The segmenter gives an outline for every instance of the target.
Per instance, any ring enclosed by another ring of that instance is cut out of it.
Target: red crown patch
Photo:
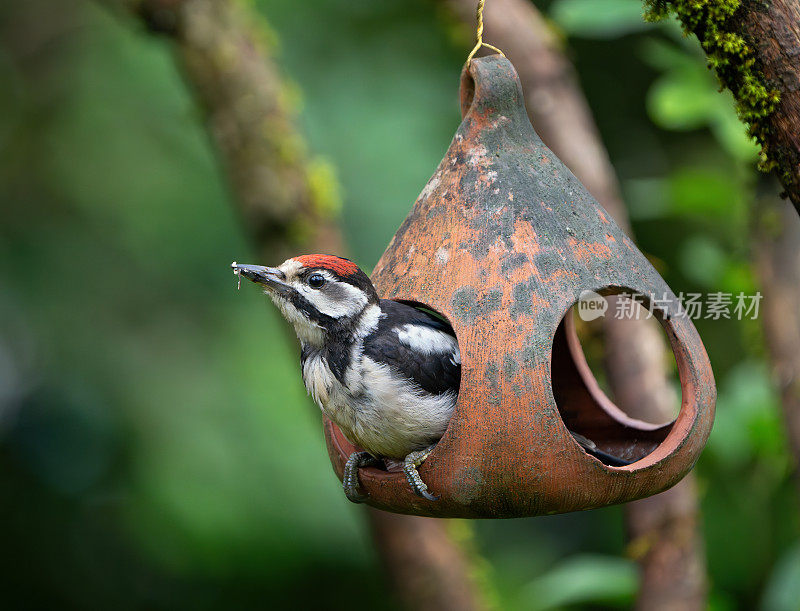
[[[358,267],[353,262],[343,258],[332,255],[316,254],[311,254],[307,255],[303,255],[293,258],[307,268],[322,268],[327,269],[337,274],[341,277],[350,276],[358,272]]]

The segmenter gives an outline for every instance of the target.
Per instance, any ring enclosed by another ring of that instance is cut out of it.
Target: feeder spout
[[[465,65],[461,75],[460,100],[462,119],[471,113],[483,115],[494,114],[514,115],[521,112],[527,120],[521,82],[514,67],[508,59],[501,55],[493,55],[474,59]]]

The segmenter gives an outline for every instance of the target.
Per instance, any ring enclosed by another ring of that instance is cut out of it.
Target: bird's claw
[[[364,503],[370,496],[359,491],[358,471],[361,466],[373,466],[381,462],[366,451],[352,453],[346,462],[343,471],[342,484],[345,495],[352,503]],[[406,456],[403,462],[403,470],[410,485],[415,494],[430,501],[437,501],[439,497],[429,492],[417,469],[431,453],[433,446],[423,450],[415,451]]]
[[[358,504],[364,503],[370,496],[366,494],[361,494],[356,487],[349,487],[345,486],[344,491],[347,499],[353,503]]]
[[[415,490],[416,493],[420,496],[430,501],[435,501],[439,500],[440,497],[432,494],[430,493],[425,489],[421,489],[419,490]]]
[[[342,482],[344,492],[348,500],[354,503],[362,503],[368,499],[370,495],[359,493],[358,468],[373,465],[380,461],[364,450],[360,452],[353,452],[349,457],[344,467]]]
[[[433,450],[433,446],[423,450],[419,450],[411,453],[404,458],[403,470],[412,489],[417,495],[430,501],[437,501],[439,497],[428,492],[427,486],[421,478],[417,469],[425,460]]]

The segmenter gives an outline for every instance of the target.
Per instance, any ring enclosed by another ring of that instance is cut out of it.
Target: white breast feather
[[[305,385],[309,393],[317,404],[324,409],[324,405],[328,403],[330,399],[330,393],[336,380],[328,365],[326,360],[320,356],[315,356],[308,359],[304,362],[302,372]]]
[[[452,392],[436,395],[429,394],[412,383],[393,375],[389,367],[362,355],[359,362],[351,365],[345,373],[346,386],[333,376],[324,359],[317,357],[307,359],[303,368],[303,376],[307,389],[325,414],[335,422],[350,441],[378,456],[401,459],[414,450],[422,449],[436,442],[445,431],[455,406],[456,394]]]
[[[413,450],[424,448],[436,442],[444,433],[455,406],[456,394],[452,392],[436,395],[429,394],[412,383],[392,374],[388,366],[363,357],[363,384],[366,396],[360,407],[353,434],[358,443],[366,449],[391,458],[402,458]]]

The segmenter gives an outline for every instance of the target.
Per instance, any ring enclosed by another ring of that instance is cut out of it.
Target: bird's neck
[[[354,346],[362,344],[364,338],[376,329],[382,314],[379,305],[375,303],[370,303],[359,313],[354,316],[337,320],[322,328],[322,334],[302,338],[298,332],[301,345],[301,357],[302,363],[311,358],[323,358],[338,381],[343,381],[344,373],[358,354],[358,350],[354,350]]]

